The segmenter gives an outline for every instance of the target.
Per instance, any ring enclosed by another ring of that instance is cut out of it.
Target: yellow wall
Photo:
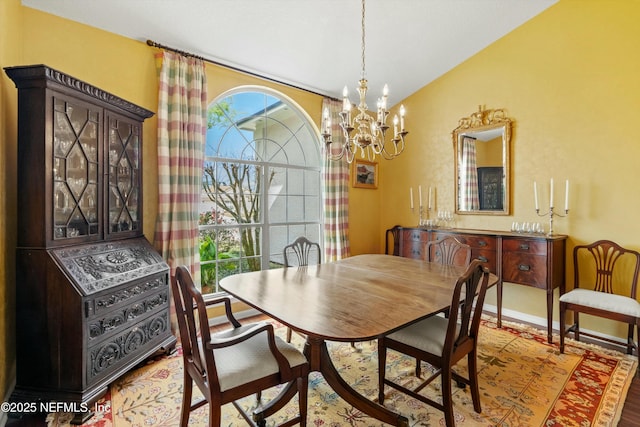
[[[15,233],[17,217],[15,211],[16,189],[16,128],[17,116],[13,86],[9,79],[0,77],[0,261],[0,327],[0,399],[6,400],[15,380],[15,289],[13,285],[15,272],[15,254],[16,237]],[[20,23],[22,11],[18,0],[0,1],[0,68],[20,60],[22,51]],[[0,425],[7,414],[0,413]]]
[[[22,6],[19,0],[2,0],[0,4],[0,67],[31,64],[45,64],[153,111],[157,111],[157,75],[154,54],[159,50],[148,47],[145,43],[125,38]],[[0,398],[8,397],[15,380],[15,303],[14,280],[15,275],[16,183],[17,93],[14,85],[2,70],[0,74],[0,162],[0,212],[7,212],[0,216],[0,256],[4,261],[0,283],[0,375]],[[225,91],[240,85],[262,85],[278,90],[297,102],[313,119],[320,118],[322,97],[308,92],[269,82],[207,63],[209,98],[213,99]],[[144,187],[144,234],[152,241],[157,207],[156,117],[145,120],[143,133]]]
[[[640,28],[636,20],[640,13],[640,1],[560,0],[560,2],[403,101],[407,109],[408,147],[404,155],[392,161],[383,162],[381,176],[381,199],[388,208],[383,208],[378,237],[383,242],[382,230],[398,223],[405,225],[417,224],[418,216],[409,210],[408,187],[432,186],[437,189],[436,209],[454,210],[453,151],[451,133],[460,118],[468,116],[481,105],[491,109],[504,108],[515,121],[512,142],[512,216],[456,216],[457,227],[508,230],[513,221],[540,221],[534,211],[533,180],[537,181],[542,210],[548,208],[549,179],[553,177],[556,183],[556,207],[564,198],[564,180],[570,179],[570,212],[568,218],[555,218],[554,231],[569,235],[567,255],[575,244],[606,238],[636,249],[640,249],[640,222],[635,220],[640,204],[636,185],[640,178],[637,120],[640,106],[640,51],[635,46],[640,38]],[[504,307],[539,317],[545,317],[544,291],[510,284],[505,289]],[[624,335],[624,328],[585,319],[582,326],[610,334]],[[568,256],[567,278],[572,282],[573,266]],[[496,304],[493,292],[486,303]],[[558,313],[556,297],[554,317],[557,322]]]
[[[407,106],[408,150],[394,161],[380,160],[379,190],[350,189],[350,234],[353,254],[383,251],[384,230],[396,224],[417,225],[418,216],[409,210],[408,187],[434,187],[435,209],[453,210],[453,149],[450,134],[461,118],[475,112],[479,103],[489,108],[504,108],[515,121],[512,149],[512,216],[458,216],[456,225],[462,227],[507,230],[512,221],[538,221],[533,209],[532,181],[538,180],[541,200],[545,200],[544,184],[553,176],[557,181],[572,180],[570,217],[555,221],[556,232],[570,234],[569,249],[575,244],[606,237],[635,248],[640,248],[640,225],[633,216],[640,208],[634,185],[639,177],[640,144],[636,143],[635,116],[640,109],[640,53],[635,45],[640,36],[635,20],[640,14],[640,2],[625,0],[560,0],[559,3],[402,102]],[[21,6],[19,0],[0,0],[0,66],[45,63],[155,112],[157,105],[157,82],[153,50],[140,41],[134,41]],[[0,256],[5,261],[0,286],[0,399],[8,394],[15,378],[14,261],[16,218],[16,91],[3,71],[0,75],[0,157],[0,225]],[[214,66],[207,66],[210,99],[239,84],[263,84],[280,90],[300,104],[316,122],[320,117],[321,97]],[[152,240],[156,206],[156,117],[144,122],[144,233]],[[544,294],[539,290],[513,285],[505,288],[505,307],[544,318]],[[585,322],[588,328],[623,335],[621,328]],[[566,275],[571,278],[571,265]]]

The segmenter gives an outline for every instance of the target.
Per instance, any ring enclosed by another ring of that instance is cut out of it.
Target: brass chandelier
[[[348,90],[345,85],[343,92],[343,107],[339,114],[345,142],[339,151],[332,146],[331,118],[328,109],[325,109],[323,115],[322,132],[328,157],[335,161],[346,157],[348,164],[353,161],[356,153],[360,150],[360,156],[369,160],[374,160],[377,154],[386,159],[393,159],[403,152],[405,145],[405,138],[408,132],[405,128],[405,109],[402,105],[399,111],[400,117],[395,115],[393,121],[393,138],[389,141],[385,141],[385,136],[389,127],[386,123],[389,113],[387,109],[388,85],[384,85],[382,97],[377,99],[377,113],[375,118],[369,111],[366,102],[366,94],[368,89],[365,71],[365,0],[362,0],[362,7],[361,26],[362,32],[361,47],[361,76],[358,89],[360,100],[357,106],[357,114],[352,118],[352,104],[348,96]]]

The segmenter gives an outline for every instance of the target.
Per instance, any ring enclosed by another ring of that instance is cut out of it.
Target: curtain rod
[[[309,93],[335,100],[338,100],[336,98],[288,83],[280,81],[276,79],[261,75],[257,73],[246,70],[226,64],[184,51],[161,44],[151,40],[147,40],[146,44],[150,46],[173,52],[188,57],[199,59],[212,64],[255,77],[275,83],[287,86],[296,89],[305,91]]]

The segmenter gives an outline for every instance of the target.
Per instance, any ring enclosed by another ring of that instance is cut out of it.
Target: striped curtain
[[[204,153],[207,125],[207,92],[205,66],[202,60],[164,51],[156,55],[159,70],[158,131],[158,177],[159,187],[158,214],[154,241],[156,248],[171,267],[171,277],[174,281],[176,267],[182,265],[188,266],[196,283],[200,283],[199,272],[198,227]]]
[[[331,131],[334,142],[322,152],[325,153],[322,175],[323,181],[324,225],[324,243],[325,261],[330,262],[351,256],[348,232],[348,202],[349,166],[345,159],[337,160],[330,160],[327,155],[329,149],[338,152],[344,141],[342,130],[339,125],[339,112],[342,107],[342,101],[324,98],[322,111],[328,110],[331,118]]]
[[[463,140],[460,183],[462,197],[461,198],[461,204],[460,208],[463,210],[479,210],[479,206],[478,179],[476,153],[476,139],[464,136]]]

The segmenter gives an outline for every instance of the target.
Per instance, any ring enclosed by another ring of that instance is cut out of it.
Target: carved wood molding
[[[477,112],[473,113],[468,117],[464,117],[459,120],[458,126],[453,132],[463,129],[477,128],[485,126],[512,122],[506,115],[504,109],[483,109],[483,105],[480,105]]]
[[[32,87],[36,85],[40,86],[43,78],[52,83],[68,88],[104,102],[142,118],[148,118],[154,115],[154,112],[141,107],[127,101],[121,98],[67,74],[44,65],[33,65],[29,66],[9,67],[5,68],[6,73],[15,81],[19,80],[15,87],[21,88]],[[14,79],[17,75],[20,79]]]

